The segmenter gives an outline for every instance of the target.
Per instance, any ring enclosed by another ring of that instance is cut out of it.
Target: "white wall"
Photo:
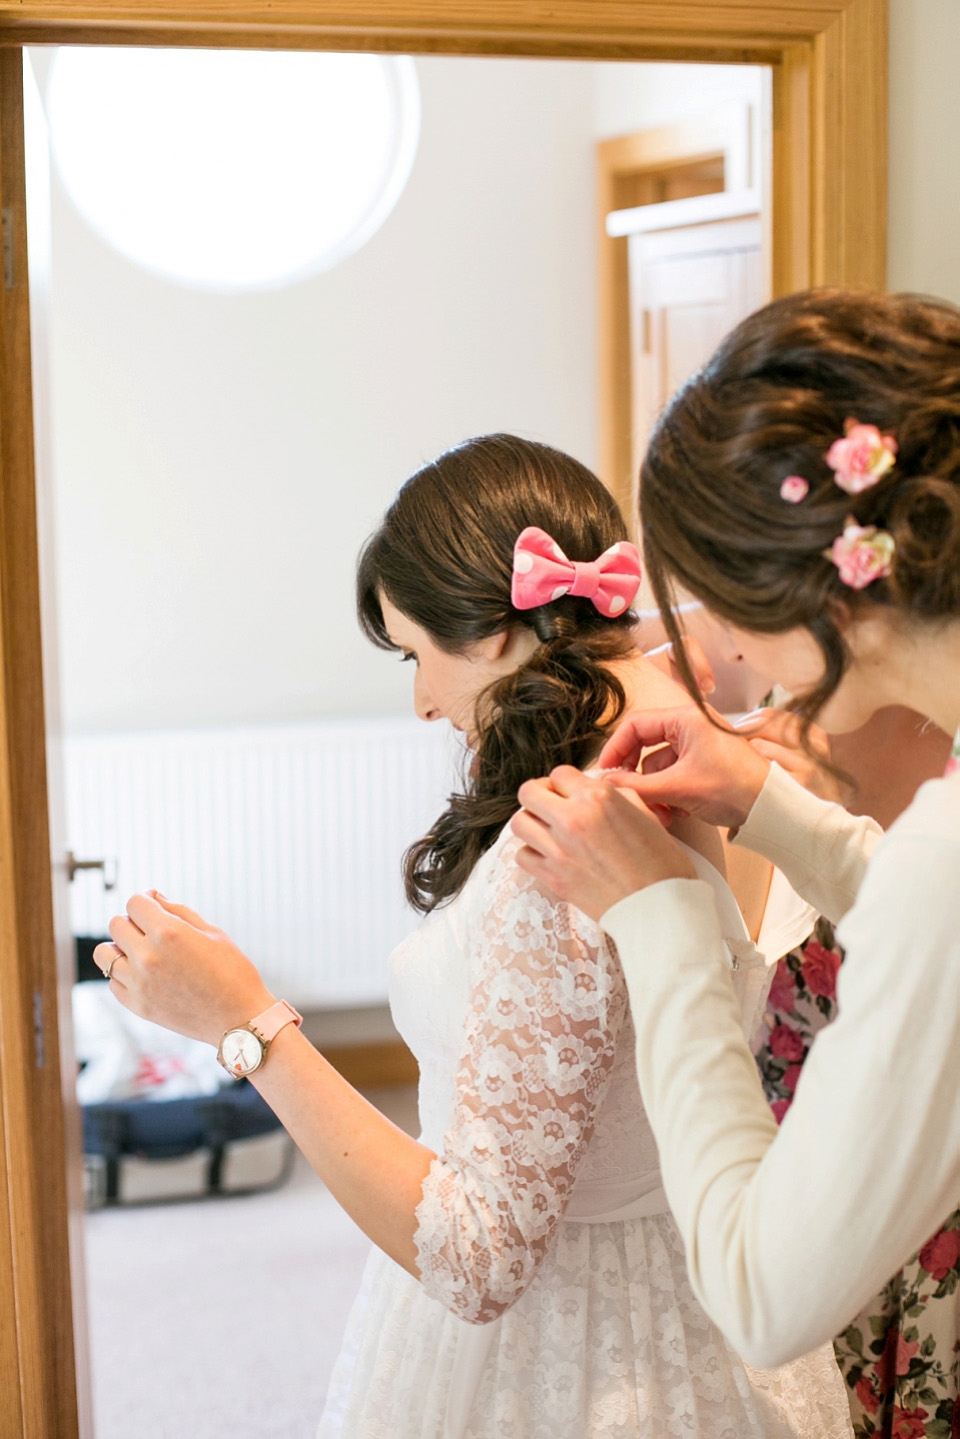
[[[761,67],[703,65],[614,63],[597,69],[594,97],[594,128],[598,140],[638,130],[669,125],[729,101],[743,101],[759,107],[762,99],[763,71]]]
[[[406,710],[410,675],[363,643],[352,619],[352,573],[356,551],[407,472],[440,449],[484,429],[511,428],[558,443],[591,464],[595,455],[595,400],[592,145],[595,138],[668,122],[728,99],[757,95],[760,73],[747,67],[654,66],[429,58],[417,61],[424,101],[421,147],[406,194],[374,242],[333,272],[274,295],[214,298],[157,281],[115,257],[81,222],[60,190],[54,192],[53,360],[61,644],[65,722],[69,730],[188,725]],[[891,0],[890,286],[960,298],[960,12],[954,0]]]
[[[408,473],[438,451],[473,434],[504,428],[548,439],[592,463],[595,443],[591,67],[569,63],[418,60],[423,110],[421,143],[407,191],[370,245],[331,272],[277,293],[215,297],[164,282],[124,262],[86,228],[59,187],[54,190],[53,367],[64,724],[73,731],[238,722],[407,710],[410,674],[362,641],[352,613],[355,553]]]

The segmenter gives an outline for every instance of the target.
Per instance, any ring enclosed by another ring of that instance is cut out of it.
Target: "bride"
[[[422,720],[446,719],[464,734],[473,756],[464,788],[403,861],[407,895],[424,920],[390,959],[394,1021],[420,1062],[420,1141],[402,1135],[346,1084],[297,1032],[296,1015],[266,990],[249,960],[199,916],[156,895],[135,895],[97,955],[119,1000],[138,1013],[217,1044],[273,1106],[329,1188],[375,1243],[332,1381],[320,1439],[634,1439],[838,1439],[851,1433],[843,1385],[827,1348],[772,1373],[747,1368],[691,1294],[681,1242],[661,1189],[657,1151],[639,1099],[626,989],[614,947],[593,920],[550,896],[519,868],[509,824],[520,783],[565,762],[588,768],[623,709],[677,704],[678,689],[637,650],[631,605],[640,575],[637,555],[610,494],[581,464],[547,447],[508,436],[488,436],[448,452],[408,480],[360,557],[357,594],[361,626],[374,643],[415,664],[414,704]],[[714,892],[748,1025],[762,997],[763,962],[751,944],[725,881],[716,832],[690,819],[672,829]]]

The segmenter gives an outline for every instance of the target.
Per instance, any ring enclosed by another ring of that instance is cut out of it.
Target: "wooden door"
[[[3,224],[3,273],[0,288],[0,1142],[0,1435],[40,1439],[70,1439],[79,1432],[75,1328],[69,1243],[67,1149],[78,1173],[79,1147],[74,1079],[69,1059],[61,1065],[59,1010],[63,990],[57,968],[47,776],[46,715],[55,709],[45,702],[37,507],[23,116],[23,55],[19,48],[0,49],[0,202]],[[78,1307],[83,1303],[82,1286],[77,1286]],[[75,1213],[80,1196],[72,1185]]]
[[[630,351],[628,238],[608,233],[607,222],[612,213],[702,195],[757,188],[768,220],[770,215],[771,89],[769,72],[763,72],[758,105],[744,100],[717,105],[675,123],[603,140],[596,147],[597,184],[596,207],[598,248],[598,398],[599,473],[625,510],[629,507],[636,469],[632,432],[633,398]]]
[[[53,936],[55,948],[56,1015],[50,1017],[50,1044],[58,1038],[63,1098],[63,1132],[66,1143],[66,1201],[77,1393],[81,1436],[93,1435],[92,1402],[87,1343],[85,1263],[85,1212],[83,1176],[81,1118],[75,1092],[73,1051],[72,993],[76,975],[76,955],[69,914],[66,809],[60,721],[60,681],[56,591],[50,367],[52,315],[52,231],[49,138],[46,117],[33,68],[28,62],[23,69],[26,193],[29,221],[27,231],[29,315],[32,377],[40,616],[43,648],[42,668]],[[57,1418],[61,1426],[71,1421],[68,1390]],[[51,1339],[51,1348],[64,1347],[64,1339]]]
[[[630,404],[618,421],[629,431],[618,443],[631,456],[630,481],[616,496],[633,524],[638,510],[636,489],[640,466],[653,425],[670,396],[707,360],[722,339],[740,320],[768,299],[762,221],[755,192],[724,193],[616,212],[607,217],[610,233],[628,239],[629,372]],[[645,581],[637,601],[644,610],[657,608]]]
[[[698,200],[683,201],[676,205],[647,206],[637,213],[643,228],[628,234],[629,293],[632,391],[632,472],[636,476],[652,426],[669,397],[707,360],[722,338],[765,299],[761,220],[751,196],[745,203],[746,213],[717,220],[697,220],[697,209],[707,207]],[[669,209],[668,226],[657,228],[659,218]],[[682,207],[685,224],[672,224]]]

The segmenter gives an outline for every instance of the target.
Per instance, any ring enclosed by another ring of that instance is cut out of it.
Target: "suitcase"
[[[250,1193],[277,1188],[290,1176],[295,1147],[274,1113],[248,1081],[226,1080],[217,1093],[174,1098],[125,1098],[82,1104],[86,1204],[89,1208]],[[91,956],[98,938],[77,940],[78,982],[102,977]]]
[[[247,1080],[232,1083],[217,1095],[161,1101],[136,1099],[89,1105],[82,1108],[86,1200],[88,1208],[242,1194],[278,1188],[290,1176],[295,1147],[273,1112]]]

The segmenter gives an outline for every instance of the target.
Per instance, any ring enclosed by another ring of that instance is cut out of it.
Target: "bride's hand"
[[[524,843],[517,857],[518,864],[561,898],[596,919],[626,896],[667,878],[696,878],[695,866],[649,810],[633,796],[567,765],[555,769],[548,779],[527,781],[518,792],[523,808],[511,819],[512,830]]]
[[[275,1001],[252,963],[226,936],[187,907],[172,903],[155,892],[132,895],[125,915],[113,917],[108,927],[113,943],[98,945],[93,959],[105,971],[115,959],[110,976],[110,989],[123,1005],[141,1017],[182,1034],[217,1045],[225,1030],[248,1021]]]

